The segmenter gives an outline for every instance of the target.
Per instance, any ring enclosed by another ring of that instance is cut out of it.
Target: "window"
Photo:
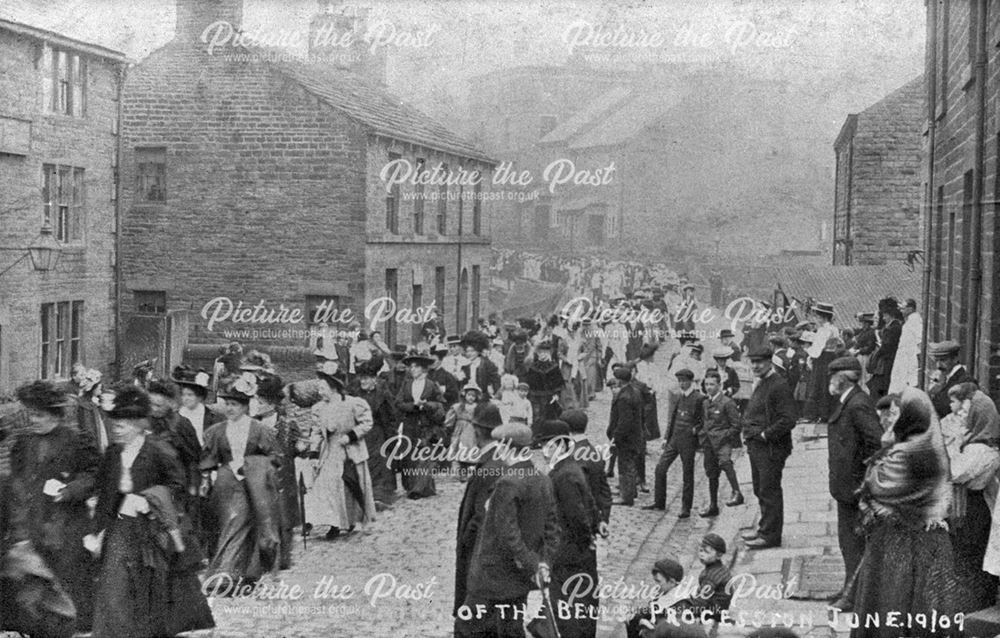
[[[71,372],[72,364],[83,360],[82,335],[84,301],[65,301],[61,302],[42,304],[40,318],[41,325],[40,362],[40,377],[44,379],[55,378],[68,378]]]
[[[166,291],[137,290],[133,292],[136,310],[140,313],[153,314],[166,314]]]
[[[438,234],[443,235],[447,234],[447,205],[448,187],[446,183],[439,185],[438,193],[437,230]],[[448,175],[448,168],[447,164],[442,164],[442,173],[445,177],[446,182]]]
[[[411,309],[415,311],[423,306],[423,294],[422,285],[418,284],[414,284],[412,287],[411,302]],[[413,343],[417,343],[420,340],[423,326],[420,322],[412,322],[412,330],[411,335]]]
[[[938,0],[938,32],[936,40],[940,45],[937,55],[937,76],[938,84],[936,112],[936,118],[941,116],[946,112],[948,83],[947,76],[949,53],[949,2],[945,0]]]
[[[398,273],[397,269],[394,268],[385,270],[385,294],[394,304],[398,303]],[[385,321],[384,334],[386,342],[390,344],[395,344],[397,336],[395,315]]]
[[[472,265],[471,297],[472,325],[478,325],[478,321],[480,317],[481,272],[479,265]]]
[[[79,55],[66,50],[45,47],[42,58],[43,78],[43,96],[47,111],[77,117],[83,117],[86,111],[87,75],[87,60]]]
[[[435,306],[440,317],[444,318],[445,312],[445,297],[446,275],[446,271],[445,267],[435,267]]]
[[[475,176],[477,177],[473,193],[473,235],[478,236],[482,235],[482,209],[481,194],[482,190],[481,177],[481,173],[477,171]]]
[[[424,185],[420,182],[420,178],[425,169],[425,158],[417,158],[416,165],[416,170],[417,184],[415,185],[414,204],[414,233],[418,235],[424,234],[424,219],[425,215],[424,208],[424,193],[425,189]]]
[[[83,218],[83,208],[85,199],[84,184],[84,169],[66,166],[43,164],[43,196],[44,219],[53,227],[56,240],[63,243],[82,241]]]
[[[399,209],[400,187],[398,183],[393,183],[390,187],[386,195],[386,229],[393,234],[399,234]],[[400,155],[395,153],[389,153],[388,157],[390,163],[394,162],[402,158]]]
[[[557,122],[557,117],[554,115],[541,115],[539,120],[540,124],[539,138],[543,137],[556,128]]]
[[[136,173],[137,179],[136,188],[138,202],[166,202],[166,148],[158,148],[136,148]]]

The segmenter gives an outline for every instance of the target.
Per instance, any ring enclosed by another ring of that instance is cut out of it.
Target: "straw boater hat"
[[[832,317],[834,313],[834,309],[833,304],[825,302],[816,302],[813,307],[813,311],[818,315],[822,315]]]
[[[733,353],[731,348],[725,347],[721,347],[723,348],[718,348],[712,351],[712,355],[714,359],[727,359],[731,357]]]

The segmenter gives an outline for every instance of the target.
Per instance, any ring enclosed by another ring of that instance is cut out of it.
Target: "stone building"
[[[926,104],[924,141],[923,208],[926,253],[924,314],[928,341],[952,339],[962,344],[962,360],[994,399],[1000,398],[1000,227],[1000,169],[1000,122],[995,115],[1000,102],[1000,49],[994,46],[1000,37],[1000,1],[975,0],[962,3],[934,1],[927,2]]]
[[[0,18],[0,59],[4,60],[0,80],[0,397],[9,396],[17,386],[37,378],[66,379],[76,361],[111,373],[115,357],[116,167],[121,79],[126,58],[120,52],[24,23]]]
[[[209,50],[199,38],[206,26],[220,20],[238,26],[242,19],[242,0],[178,0],[176,37],[130,72],[125,88],[123,124],[123,307],[136,330],[126,332],[136,358],[157,347],[174,363],[178,341],[210,345],[233,339],[255,347],[306,347],[316,342],[317,308],[340,329],[349,329],[345,309],[369,329],[363,313],[372,300],[389,296],[400,310],[435,304],[450,330],[464,330],[486,313],[490,251],[489,203],[481,199],[489,187],[493,161],[465,140],[388,93],[377,81],[361,74],[354,55],[301,59],[277,49],[226,47]],[[384,182],[383,169],[394,161],[423,175],[435,170],[481,176],[481,186]],[[389,344],[410,342],[412,328],[405,313],[375,324]],[[140,334],[158,316],[167,318],[159,344],[145,342]],[[274,312],[240,320],[238,303]],[[234,312],[224,320],[210,322],[217,307],[223,315],[231,303]],[[322,28],[323,19],[316,19],[311,28]]]
[[[922,248],[922,225],[920,212],[921,182],[920,170],[925,114],[924,78],[920,75],[862,112],[848,116],[835,142],[836,168],[833,232],[833,265],[878,265],[905,261]]]

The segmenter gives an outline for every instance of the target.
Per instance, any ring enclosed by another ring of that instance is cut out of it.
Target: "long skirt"
[[[359,523],[365,523],[375,520],[375,508],[372,484],[367,462],[355,463],[348,458],[344,446],[329,444],[324,449],[316,479],[306,497],[307,517],[314,526],[330,526],[345,530]],[[353,467],[344,467],[351,463]]]
[[[865,552],[858,575],[854,606],[860,625],[851,631],[851,638],[896,638],[904,636],[954,636],[960,634],[954,625],[946,629],[939,625],[932,630],[931,625],[905,627],[907,614],[926,614],[928,620],[935,611],[937,617],[952,616],[963,610],[965,593],[954,567],[954,556],[948,532],[940,528],[925,530],[884,522],[874,529],[868,538]],[[897,613],[902,617],[903,627],[886,626],[891,611]],[[876,628],[874,620],[879,620]]]
[[[963,601],[963,611],[970,612],[992,606],[995,602],[997,590],[997,578],[983,570],[984,558],[989,540],[991,524],[991,514],[982,491],[967,490],[966,515],[959,521],[951,521],[951,537],[955,560],[955,566],[966,592]]]
[[[226,574],[236,584],[242,577],[244,585],[256,582],[270,567],[263,564],[258,546],[253,507],[244,481],[239,481],[228,465],[219,468],[211,496],[216,519],[219,525],[218,539],[215,553],[209,565],[209,574],[216,575]]]
[[[150,537],[153,522],[140,518],[123,517],[115,520],[106,531],[102,554],[103,559],[97,588],[93,630],[93,638],[138,638],[170,636],[183,632],[214,627],[212,615],[201,589],[194,569],[169,569],[169,561],[180,558],[176,555],[156,567],[149,566],[147,559],[158,551]]]

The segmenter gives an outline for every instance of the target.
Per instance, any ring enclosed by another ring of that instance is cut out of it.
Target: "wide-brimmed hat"
[[[256,396],[260,399],[273,404],[278,404],[282,402],[285,396],[283,380],[278,376],[270,373],[264,373],[258,380]]]
[[[123,384],[107,389],[100,395],[100,407],[110,419],[140,419],[149,417],[151,408],[149,395],[141,388],[132,384]]]
[[[171,380],[176,384],[183,387],[189,387],[203,394],[207,394],[209,388],[211,383],[212,376],[203,369],[196,370],[187,365],[179,365],[174,368],[171,374]]]
[[[247,403],[258,393],[258,381],[255,375],[251,373],[244,373],[239,377],[228,382],[222,391],[218,393],[218,397],[222,399],[229,399]]]
[[[25,407],[55,414],[61,413],[62,409],[71,404],[70,396],[64,392],[54,383],[48,380],[37,380],[31,383],[21,386],[17,391],[17,398]]]
[[[471,347],[480,352],[489,350],[491,346],[489,337],[484,332],[473,330],[466,333],[461,340],[460,344],[464,347]]]
[[[408,366],[412,364],[416,364],[425,367],[430,367],[437,361],[437,357],[432,357],[426,354],[416,353],[412,353],[402,359],[402,363]]]

